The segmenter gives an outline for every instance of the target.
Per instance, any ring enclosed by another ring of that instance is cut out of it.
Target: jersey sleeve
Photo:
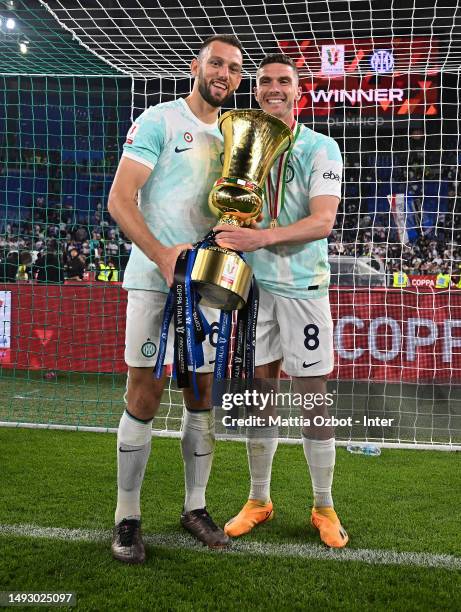
[[[342,156],[336,141],[331,138],[325,138],[317,147],[312,161],[311,172],[309,183],[309,199],[321,195],[332,195],[341,198],[341,190],[343,167]]]
[[[165,141],[165,122],[163,113],[157,112],[155,107],[146,110],[137,118],[130,128],[127,135],[126,141],[123,147],[123,156],[143,164],[152,169],[153,169],[163,149]]]

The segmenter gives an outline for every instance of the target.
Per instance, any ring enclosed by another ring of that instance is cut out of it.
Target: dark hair
[[[243,56],[243,48],[239,40],[236,36],[229,34],[220,34],[218,35],[214,35],[206,39],[202,44],[199,50],[198,55],[202,54],[205,49],[215,41],[218,41],[235,47],[239,49]]]
[[[299,75],[297,67],[294,61],[290,56],[283,53],[273,53],[265,56],[258,67],[258,71],[264,66],[268,64],[278,63],[287,65],[291,67],[298,78],[299,78]]]

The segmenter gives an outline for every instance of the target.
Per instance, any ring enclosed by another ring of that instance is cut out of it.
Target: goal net
[[[125,293],[117,282],[97,282],[97,260],[112,260],[120,279],[131,247],[106,212],[107,196],[129,124],[148,106],[187,94],[191,86],[189,66],[201,41],[212,34],[236,33],[245,48],[244,80],[231,105],[242,108],[256,106],[251,94],[257,65],[266,53],[282,50],[296,61],[300,74],[299,120],[337,140],[345,160],[343,199],[329,243],[332,278],[330,296],[335,327],[335,369],[329,380],[329,390],[336,397],[332,412],[343,424],[336,429],[338,441],[365,440],[405,447],[461,448],[461,304],[460,209],[458,193],[459,97],[461,58],[460,8],[427,1],[374,3],[360,0],[284,1],[274,3],[148,2],[144,0],[81,3],[56,0],[16,1],[1,11],[0,110],[1,165],[0,192],[0,377],[3,389],[0,416],[3,425],[116,429],[122,408],[126,369],[123,361]],[[153,427],[160,433],[175,435],[180,430],[183,400],[171,382]],[[84,281],[72,280],[72,256],[82,260]],[[298,440],[299,430],[287,427],[280,432],[284,440]],[[376,417],[389,419],[391,426],[377,426]],[[52,275],[59,266],[69,281]]]

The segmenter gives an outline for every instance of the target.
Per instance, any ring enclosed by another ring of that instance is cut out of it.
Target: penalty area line
[[[143,534],[145,543],[152,546],[173,549],[192,550],[196,552],[212,554],[233,554],[273,557],[284,557],[343,562],[360,562],[372,565],[394,565],[433,568],[441,568],[449,570],[461,570],[461,557],[445,554],[438,554],[415,552],[399,552],[390,550],[345,548],[339,550],[328,549],[321,546],[306,543],[302,544],[283,544],[247,542],[233,540],[230,548],[223,551],[212,551],[200,544],[190,536],[179,534]],[[12,525],[0,525],[0,536],[9,536],[79,542],[105,543],[109,544],[111,537],[111,531],[44,527],[26,524]]]

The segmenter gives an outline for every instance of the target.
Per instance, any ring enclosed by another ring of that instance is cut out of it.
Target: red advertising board
[[[436,289],[436,281],[437,275],[408,275],[409,288],[413,288],[421,290],[422,289]]]
[[[343,379],[418,382],[461,382],[461,292],[451,290],[422,292],[412,290],[384,289],[332,288],[329,292],[335,326],[336,367],[331,376]],[[44,286],[12,284],[0,286],[0,291],[11,292],[11,321],[5,322],[9,330],[8,350],[0,350],[0,365],[11,368],[76,371],[83,372],[125,372],[124,345],[126,294],[121,286],[89,285]]]
[[[455,290],[421,292],[413,290],[388,289],[358,290],[351,291],[331,288],[330,295],[333,318],[335,322],[335,369],[333,376],[342,379],[419,382],[461,382],[461,293]]]
[[[121,286],[108,286],[101,284],[92,285],[70,284],[62,286],[20,284],[0,285],[0,289],[11,290],[11,339],[8,363],[3,362],[2,366],[9,367],[87,372],[122,372],[126,371],[123,355],[124,349],[126,294]]]
[[[438,292],[440,289],[436,284],[437,279],[437,275],[408,275],[408,288],[415,289],[421,291],[434,290]],[[457,290],[461,289],[458,285],[460,279],[459,275],[455,276],[452,276],[450,280],[450,286],[451,290]]]

